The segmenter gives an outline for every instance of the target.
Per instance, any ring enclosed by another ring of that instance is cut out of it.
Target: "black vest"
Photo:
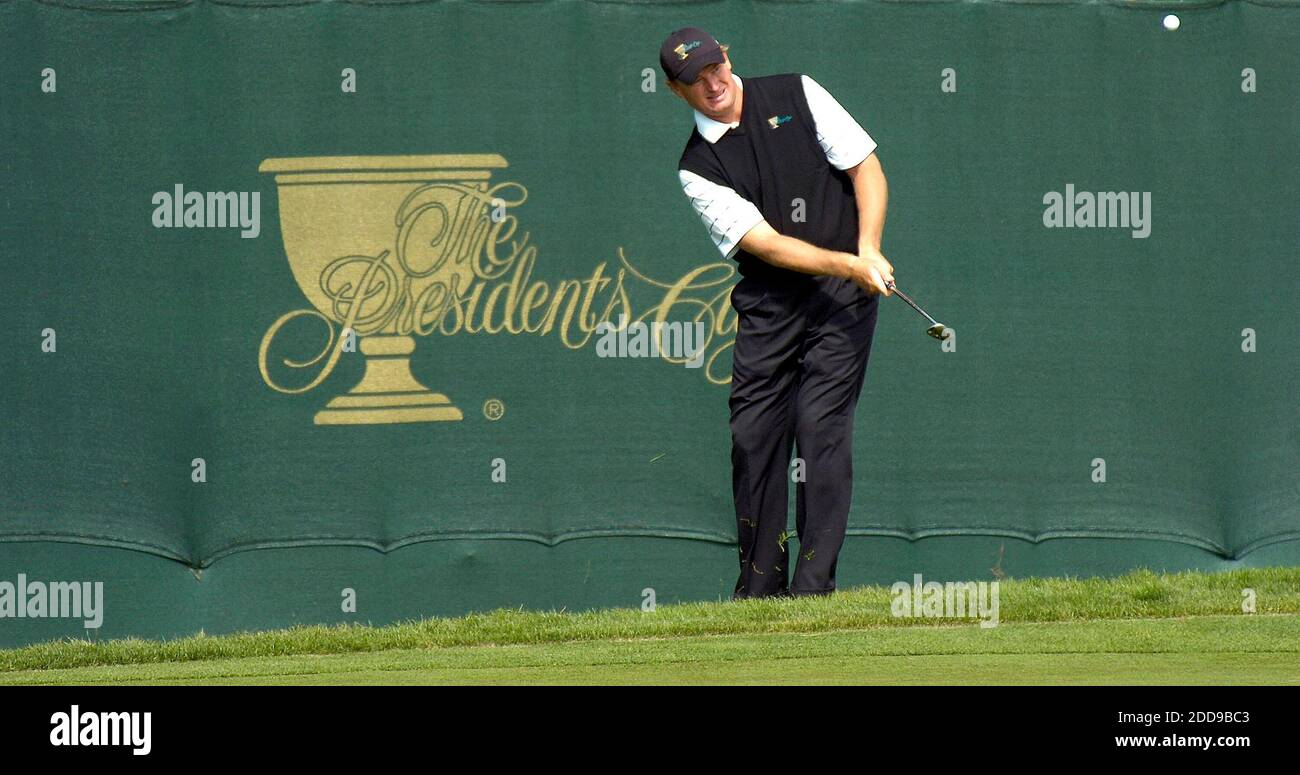
[[[832,167],[819,143],[799,73],[743,78],[743,104],[739,127],[729,130],[712,145],[694,128],[679,161],[679,169],[689,171],[713,183],[730,187],[757,207],[767,221],[779,234],[797,238],[826,249],[856,253],[858,244],[858,218],[852,181],[845,172]],[[741,248],[734,255],[743,276],[789,284],[804,284],[812,276],[775,267]],[[803,199],[802,220],[796,220],[795,199]]]

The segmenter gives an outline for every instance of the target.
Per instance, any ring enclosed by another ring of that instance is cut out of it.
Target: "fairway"
[[[979,684],[1300,684],[1300,615],[1212,616],[1171,619],[1076,622],[1010,623],[986,630],[974,625],[869,629],[813,633],[656,638],[524,645],[400,649],[366,653],[243,658],[0,673],[0,683],[119,684]]]

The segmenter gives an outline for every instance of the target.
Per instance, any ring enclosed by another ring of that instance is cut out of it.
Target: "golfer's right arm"
[[[802,240],[778,234],[764,219],[748,231],[738,244],[740,248],[776,266],[808,274],[827,275],[855,279],[856,269],[865,269],[865,261],[855,254],[824,249]]]
[[[870,292],[889,294],[880,273],[867,261],[855,254],[824,249],[797,238],[781,235],[772,228],[755,206],[730,187],[719,185],[687,171],[679,171],[679,178],[685,193],[724,257],[729,258],[742,249],[773,265],[807,274],[826,275],[848,278]]]

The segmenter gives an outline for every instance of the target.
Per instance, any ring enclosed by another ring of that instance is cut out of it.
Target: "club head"
[[[936,323],[927,330],[927,333],[934,338],[942,341],[948,338],[947,328],[942,323]]]

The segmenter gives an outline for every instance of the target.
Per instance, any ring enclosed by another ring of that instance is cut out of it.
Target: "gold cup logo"
[[[447,396],[430,390],[411,374],[410,357],[416,347],[409,322],[473,282],[475,260],[490,227],[489,206],[493,200],[488,182],[493,170],[507,167],[505,159],[495,154],[463,155],[278,158],[264,160],[258,171],[275,174],[284,246],[293,275],[313,309],[286,313],[265,333],[259,353],[259,365],[266,384],[284,393],[301,393],[318,386],[333,369],[343,349],[346,331],[355,332],[366,364],[363,379],[351,390],[330,400],[313,420],[320,425],[394,423],[462,420],[462,413]],[[330,326],[329,342],[313,360],[283,362],[291,368],[321,367],[316,377],[303,387],[289,388],[276,384],[266,368],[270,343],[285,325],[302,316],[320,317]]]

